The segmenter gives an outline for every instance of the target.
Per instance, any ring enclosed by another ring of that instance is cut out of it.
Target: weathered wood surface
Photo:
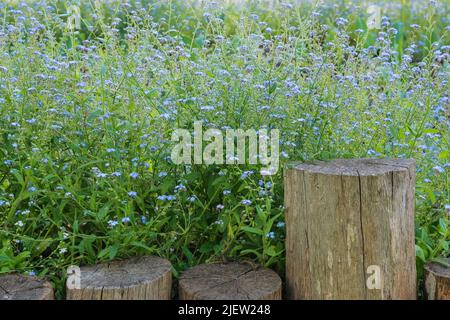
[[[416,299],[416,277],[414,229],[415,160],[397,159],[342,159],[328,162],[319,162],[312,164],[292,164],[285,172],[286,240],[286,271],[287,291],[289,299]],[[380,267],[380,289],[367,286],[369,280],[368,267],[374,265]]]
[[[425,265],[425,284],[426,298],[429,300],[450,300],[450,268],[436,262],[430,262]],[[450,258],[444,260],[447,262],[445,263],[450,264]]]
[[[166,300],[171,298],[171,287],[172,283],[171,264],[168,260],[152,256],[138,257],[91,266],[81,267],[80,271],[80,286],[78,289],[71,286],[67,285],[67,294],[66,298],[69,300]]]
[[[38,278],[33,276],[28,276],[17,274],[8,274],[6,275],[0,276],[0,300],[54,300],[54,293],[52,285],[47,281]]]
[[[205,264],[196,266],[185,271],[182,275],[179,282],[179,299],[184,300],[280,300],[282,295],[282,283],[280,278],[275,272],[268,268],[256,267],[250,264],[244,263],[227,263],[225,264]]]

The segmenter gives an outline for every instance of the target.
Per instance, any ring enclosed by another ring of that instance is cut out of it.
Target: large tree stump
[[[430,262],[425,265],[425,284],[426,298],[429,300],[450,300],[450,268],[439,263],[435,262]],[[445,259],[446,263],[450,265],[450,259]]]
[[[53,288],[50,282],[43,280],[33,276],[28,276],[17,274],[8,274],[6,275],[0,276],[0,300],[54,300],[54,293]]]
[[[91,266],[80,267],[80,280],[78,288],[74,288],[73,283],[69,283],[69,278],[66,287],[68,300],[166,300],[171,298],[171,286],[172,278],[170,262],[162,258],[151,256],[139,257]]]
[[[292,299],[416,299],[416,278],[414,225],[415,160],[344,159],[327,162],[317,162],[313,164],[294,164],[285,171],[286,241],[286,276],[288,297]]]
[[[228,263],[224,264],[205,264],[196,266],[185,271],[182,275],[179,281],[179,299],[184,300],[280,300],[282,293],[282,283],[280,278],[275,272],[268,268],[256,267],[246,263]]]

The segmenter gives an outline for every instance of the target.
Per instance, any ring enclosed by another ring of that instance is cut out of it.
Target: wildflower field
[[[189,266],[216,261],[251,260],[284,274],[283,166],[288,162],[321,159],[378,157],[413,158],[417,161],[416,212],[416,250],[419,281],[424,262],[450,255],[450,3],[446,1],[260,1],[117,1],[40,1],[1,1],[0,6],[0,274],[14,271],[49,277],[56,288],[56,296],[62,299],[67,267],[139,255],[157,255],[171,260],[175,277]],[[275,175],[260,175],[261,165],[177,165],[171,160],[172,133],[175,128],[193,129],[194,121],[201,121],[204,128],[278,129],[280,133],[280,168]],[[382,8],[379,27],[367,27],[369,3]]]

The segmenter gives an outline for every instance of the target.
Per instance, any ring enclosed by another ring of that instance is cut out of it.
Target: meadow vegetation
[[[282,169],[274,176],[261,176],[259,165],[174,165],[170,158],[172,146],[171,133],[176,127],[192,130],[194,121],[202,121],[204,128],[280,129],[281,169],[288,161],[362,157],[400,157],[417,159],[416,216],[416,244],[419,279],[424,262],[449,255],[450,233],[450,117],[449,100],[450,4],[446,1],[376,1],[382,10],[380,29],[367,29],[367,1],[305,2],[249,1],[244,3],[176,0],[166,1],[61,1],[1,2],[0,7],[0,273],[15,271],[47,276],[55,283],[58,297],[62,297],[66,267],[137,255],[154,254],[167,258],[173,263],[175,275],[189,266],[217,260],[249,259],[284,273],[284,231]],[[71,5],[79,7],[79,29],[71,17],[78,12]]]

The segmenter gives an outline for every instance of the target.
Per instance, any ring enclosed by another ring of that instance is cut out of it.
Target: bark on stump
[[[0,300],[54,300],[54,293],[52,285],[47,281],[38,278],[33,276],[28,276],[17,274],[8,274],[0,277]]]
[[[429,300],[450,300],[450,268],[436,262],[430,262],[425,265],[425,284],[426,298]],[[445,259],[448,265],[450,263],[450,259]]]
[[[171,298],[171,287],[172,283],[171,264],[168,260],[152,256],[139,257],[91,266],[80,267],[80,280],[78,289],[68,278],[67,287],[67,300],[167,300]]]
[[[280,300],[282,295],[282,283],[280,277],[273,271],[267,268],[257,267],[244,263],[228,263],[224,264],[205,264],[196,266],[185,271],[182,275],[179,281],[179,299],[184,300]]]
[[[328,162],[318,162],[311,164],[292,164],[285,172],[286,240],[286,271],[287,291],[289,299],[416,299],[416,278],[414,225],[415,160],[397,159],[341,159]]]

